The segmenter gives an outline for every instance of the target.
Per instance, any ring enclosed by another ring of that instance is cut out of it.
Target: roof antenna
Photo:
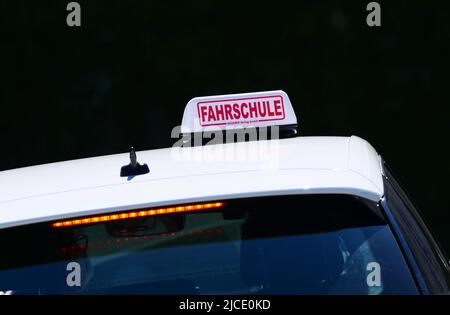
[[[149,169],[148,165],[144,163],[143,165],[137,162],[137,156],[134,147],[130,147],[130,164],[126,165],[121,168],[121,171],[120,176],[123,177],[133,177],[135,176],[149,173]]]

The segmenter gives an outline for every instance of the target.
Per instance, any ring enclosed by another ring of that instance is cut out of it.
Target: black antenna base
[[[136,153],[134,147],[130,147],[130,164],[126,165],[122,167],[121,168],[120,176],[123,177],[131,177],[139,175],[141,175],[149,173],[149,168],[147,164],[142,165],[137,162],[137,158]]]

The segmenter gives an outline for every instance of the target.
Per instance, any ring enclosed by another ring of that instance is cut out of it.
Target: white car
[[[129,153],[42,165],[0,172],[0,245],[3,253],[0,262],[0,291],[6,294],[354,294],[448,294],[449,265],[447,261],[414,207],[374,148],[360,137],[299,137],[297,119],[287,94],[282,91],[262,92],[194,98],[187,104],[180,132],[182,136],[172,148]]]

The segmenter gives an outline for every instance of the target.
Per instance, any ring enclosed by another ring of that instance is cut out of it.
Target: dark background
[[[171,129],[180,123],[184,106],[190,98],[197,96],[281,89],[288,93],[298,116],[302,135],[358,135],[369,141],[390,164],[415,200],[446,250],[450,253],[448,182],[450,175],[449,149],[450,109],[448,99],[448,64],[450,49],[450,12],[437,1],[381,1],[382,25],[379,29],[366,26],[366,1],[207,1],[80,1],[82,12],[82,28],[71,28],[66,25],[66,1],[40,1],[0,0],[0,149],[0,170],[63,160],[124,152],[133,144],[140,150],[171,146],[174,140],[170,138]]]

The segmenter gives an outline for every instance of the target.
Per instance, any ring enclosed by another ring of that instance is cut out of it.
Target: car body
[[[0,241],[9,260],[0,266],[1,291],[24,293],[79,294],[380,294],[448,294],[449,267],[448,262],[414,206],[402,189],[381,157],[368,142],[359,137],[296,137],[199,146],[177,147],[137,152],[137,160],[148,165],[149,173],[133,176],[120,176],[120,169],[130,161],[127,153],[16,169],[0,172]],[[135,222],[130,216],[147,215],[160,209],[152,224],[162,224],[160,228],[120,224],[121,214],[126,222]],[[83,274],[83,283],[70,283],[68,276],[74,271],[68,265],[76,261]],[[135,279],[123,287],[92,280],[103,273],[102,282],[112,279]],[[105,241],[92,241],[100,233],[96,226],[104,226],[109,238]],[[190,212],[195,207],[222,210],[203,215]],[[52,255],[47,249],[57,248],[69,256]],[[16,282],[24,274],[30,274],[30,282]],[[55,278],[55,285],[48,289],[43,283],[49,282],[48,278]],[[132,240],[141,241],[147,245],[122,245]],[[176,220],[168,219],[176,209],[186,214],[177,214]],[[118,255],[128,257],[119,263],[111,258]],[[202,273],[203,268],[217,277],[211,279]],[[56,245],[54,237],[60,240],[66,238],[71,241]],[[254,259],[262,250],[265,256],[258,261]],[[268,276],[261,270],[274,267]],[[98,249],[101,245],[113,246],[108,249]],[[141,267],[143,274],[132,274]],[[33,250],[17,251],[25,246]],[[298,268],[304,272],[296,278]],[[296,247],[302,255],[295,256]],[[138,280],[144,274],[147,280]],[[146,263],[137,268],[134,264]]]
[[[2,172],[0,176],[1,197],[0,211],[1,215],[0,228],[107,212],[193,202],[264,195],[319,193],[350,193],[372,200],[379,200],[383,195],[382,168],[380,158],[367,142],[358,137],[299,137],[288,139],[223,144],[213,150],[207,146],[184,148],[170,148],[138,152],[139,159],[149,165],[151,172],[131,179],[119,176],[118,170],[129,161],[128,153],[109,156],[84,159],[30,167]]]

